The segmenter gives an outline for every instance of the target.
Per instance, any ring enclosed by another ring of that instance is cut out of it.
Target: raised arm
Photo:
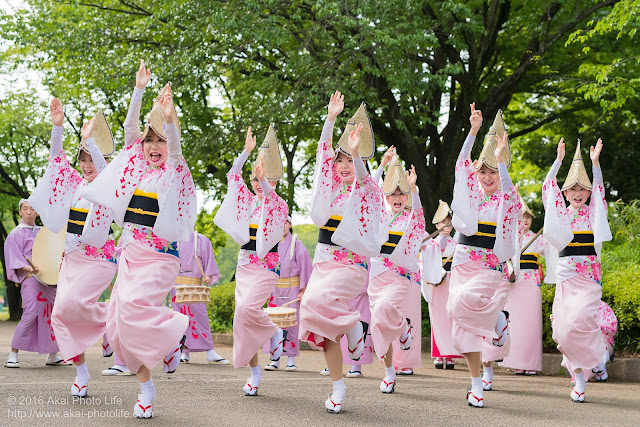
[[[459,158],[463,160],[470,159],[471,151],[477,134],[482,124],[483,120],[481,110],[475,110],[475,102],[470,105],[471,107],[471,113],[470,120],[471,128],[469,133],[466,138],[460,153]]]
[[[358,181],[365,178],[369,175],[363,160],[359,154],[359,146],[361,138],[360,134],[363,126],[361,123],[358,123],[350,134],[348,142],[350,151],[351,151],[353,158],[355,177]]]
[[[594,186],[598,185],[604,187],[602,172],[600,166],[599,157],[603,147],[602,139],[599,138],[597,142],[595,147],[593,146],[590,147],[590,157],[592,161],[593,181]]]
[[[125,147],[131,146],[141,135],[139,124],[140,124],[140,112],[144,90],[150,80],[150,69],[145,68],[144,60],[140,60],[140,67],[136,75],[136,85],[133,92],[128,111],[123,127],[125,135]]]
[[[182,154],[180,142],[180,134],[174,118],[174,105],[172,95],[171,87],[167,84],[165,93],[159,101],[158,105],[164,118],[164,122],[163,127],[167,137],[169,159],[172,165],[176,166],[182,157]]]
[[[240,155],[234,160],[231,170],[231,174],[240,174],[245,163],[249,155],[256,146],[256,137],[252,135],[252,130],[249,125],[245,141],[244,149]]]
[[[50,104],[50,111],[53,124],[50,148],[50,157],[54,158],[62,151],[63,147],[62,142],[63,132],[64,112],[60,100],[57,98],[53,98]]]
[[[93,162],[96,169],[97,174],[99,174],[106,168],[107,164],[106,160],[98,148],[92,136],[94,124],[95,119],[91,119],[88,123],[84,123],[81,131],[81,135],[84,140]]]
[[[504,156],[506,149],[508,145],[508,135],[506,132],[501,139],[500,135],[496,135],[497,145],[495,152],[496,159],[498,164],[498,169],[500,178],[501,186],[502,191],[505,192],[513,188],[513,184],[511,180],[505,163]]]

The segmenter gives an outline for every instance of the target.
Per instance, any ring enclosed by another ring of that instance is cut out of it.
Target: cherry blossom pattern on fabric
[[[333,256],[333,260],[342,264],[347,265],[357,265],[368,269],[368,259],[353,252],[345,248],[333,246],[329,246],[330,251]]]
[[[159,237],[153,233],[153,228],[142,225],[141,224],[125,223],[125,229],[131,231],[133,236],[134,240],[151,249],[157,252],[172,254],[177,256],[177,242],[170,242],[165,239]]]
[[[612,348],[614,347],[614,339],[618,329],[618,320],[610,306],[603,301],[600,302],[599,310],[597,316],[597,322],[601,329],[605,342]]]
[[[381,253],[380,257],[382,260],[383,264],[388,270],[405,278],[413,281],[419,284],[420,280],[420,271],[412,272],[407,269],[397,265],[392,262],[387,255],[382,255]]]

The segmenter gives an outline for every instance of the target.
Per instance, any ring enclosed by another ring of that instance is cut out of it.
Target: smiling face
[[[386,199],[387,203],[391,206],[391,208],[394,213],[398,213],[402,211],[405,207],[407,203],[408,199],[408,195],[403,193],[400,189],[401,188],[397,188],[391,195],[386,195]]]
[[[27,201],[26,201],[21,204],[19,211],[19,215],[21,218],[27,225],[32,226],[35,224],[35,220],[38,215],[37,213],[30,205]]]
[[[258,179],[254,177],[251,181],[251,185],[254,193],[258,198],[261,202],[263,199],[263,191]],[[275,189],[277,185],[277,181],[268,181],[271,187]]]
[[[532,216],[527,213],[526,212],[523,216],[523,218],[522,222],[524,227],[524,231],[525,233],[528,232],[531,226],[533,218],[532,217]]]
[[[145,159],[153,166],[161,166],[165,162],[168,157],[168,149],[166,140],[161,138],[150,128],[142,142]]]
[[[337,157],[334,163],[336,172],[337,174],[344,183],[348,185],[352,184],[354,180],[354,166],[352,157],[340,152]]]
[[[483,164],[481,168],[476,172],[478,180],[484,191],[486,195],[491,195],[498,190],[500,181],[498,171],[496,171]]]
[[[85,179],[90,183],[97,177],[97,171],[93,162],[91,155],[83,150],[81,150],[78,157],[79,165],[81,171]]]
[[[564,196],[573,208],[577,210],[584,205],[587,201],[591,193],[591,191],[584,188],[578,184],[574,184],[574,185],[563,192]]]

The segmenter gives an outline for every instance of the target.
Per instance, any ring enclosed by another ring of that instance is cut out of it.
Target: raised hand
[[[246,136],[244,149],[247,153],[251,153],[251,151],[255,148],[257,139],[256,137],[252,135],[252,130],[250,126],[247,131],[247,135]]]
[[[415,167],[412,163],[410,170],[406,171],[407,176],[407,180],[409,184],[411,193],[417,193],[416,180],[417,182],[417,175],[415,171]]]
[[[92,137],[92,133],[93,131],[95,118],[92,118],[89,122],[85,122],[82,127],[81,133],[82,139],[86,140]]]
[[[359,157],[359,148],[361,137],[361,131],[363,127],[362,123],[355,124],[354,130],[350,134],[348,140],[348,145],[351,152],[352,157]]]
[[[335,121],[338,115],[343,111],[344,107],[344,95],[337,91],[331,95],[329,104],[328,105],[328,113],[327,120],[331,121]]]
[[[165,87],[166,91],[158,103],[161,112],[164,118],[166,124],[170,124],[174,122],[174,118],[173,114],[174,110],[174,105],[171,87],[169,83]]]
[[[254,173],[256,177],[259,181],[261,181],[265,180],[265,176],[264,157],[264,153],[260,158],[259,162],[258,163],[254,169]]]
[[[563,160],[565,156],[565,149],[564,138],[561,138],[557,148],[557,158],[556,160],[561,163]]]
[[[475,107],[475,102],[471,104],[470,103],[471,110],[471,114],[470,119],[471,129],[470,133],[475,136],[482,125],[483,120],[481,110],[476,110]]]
[[[385,153],[382,159],[381,166],[383,169],[386,165],[390,163],[390,162],[396,154],[396,150],[395,146],[391,146]]]
[[[498,163],[503,163],[505,162],[504,155],[505,154],[508,143],[508,135],[505,131],[503,138],[496,134],[497,148],[496,146],[495,152],[495,156]]]
[[[140,65],[139,69],[136,74],[136,87],[139,89],[144,89],[150,81],[151,75],[151,71],[145,67],[144,60],[140,59]]]
[[[57,98],[52,98],[50,105],[50,109],[51,117],[52,121],[55,126],[62,126],[64,121],[64,112],[60,100]]]
[[[597,141],[596,146],[591,146],[590,149],[590,157],[592,162],[592,166],[594,167],[598,167],[600,166],[599,161],[600,154],[602,150],[603,146],[602,140],[600,137]]]

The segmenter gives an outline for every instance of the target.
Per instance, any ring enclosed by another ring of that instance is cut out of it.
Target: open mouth
[[[92,170],[83,170],[83,174],[87,177],[89,177],[93,175],[94,175],[95,172]]]
[[[579,197],[578,198],[574,198],[574,203],[578,204],[582,203],[583,199],[584,198]]]
[[[350,176],[351,175],[350,171],[346,170],[348,171],[341,171],[340,173],[341,177],[346,178]]]
[[[400,202],[394,202],[393,205],[396,208],[402,208],[402,203]]]
[[[483,184],[487,187],[491,187],[493,186],[495,182],[492,180],[490,181],[483,181]]]
[[[152,162],[158,162],[162,159],[162,155],[159,153],[152,153],[154,152],[150,153],[150,158]]]

